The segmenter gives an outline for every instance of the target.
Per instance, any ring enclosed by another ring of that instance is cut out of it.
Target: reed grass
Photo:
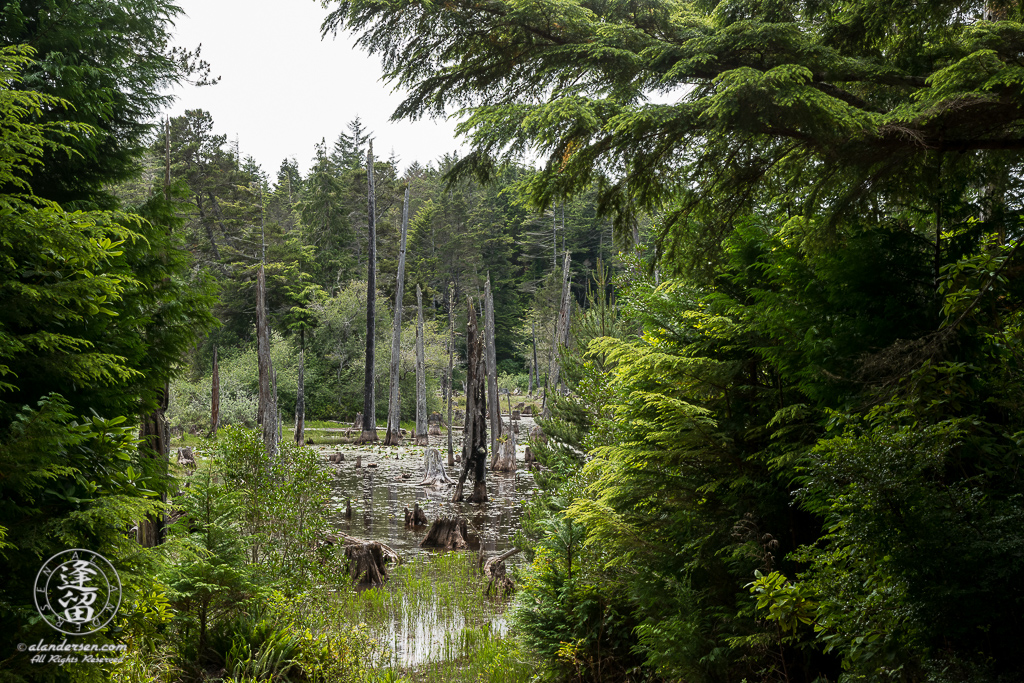
[[[482,592],[486,584],[478,573],[475,554],[465,552],[439,552],[422,555],[395,569],[385,587],[360,590],[352,588],[323,592],[311,606],[320,615],[307,617],[331,629],[360,628],[371,638],[375,646],[361,653],[370,681],[459,682],[521,683],[531,680],[535,668],[520,651],[508,634],[504,614],[507,600],[485,597]]]

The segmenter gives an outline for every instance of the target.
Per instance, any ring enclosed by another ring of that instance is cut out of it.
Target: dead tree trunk
[[[216,344],[213,347],[212,375],[211,386],[211,437],[215,438],[219,427],[220,417],[220,390],[219,373],[218,352]]]
[[[562,280],[562,286],[560,304],[552,350],[552,355],[541,413],[547,418],[550,414],[550,406],[547,400],[549,394],[558,390],[560,365],[560,346],[564,346],[568,333],[569,280],[570,254],[566,252],[564,258]]]
[[[367,329],[365,362],[363,419],[358,443],[375,442],[379,440],[376,429],[374,376],[375,372],[375,347],[376,249],[374,167],[372,140],[367,153],[368,203],[368,260],[367,283]]]
[[[269,323],[266,311],[266,285],[264,264],[260,263],[257,275],[257,343],[258,365],[258,406],[257,421],[261,428],[266,451],[273,459],[278,453],[278,443],[275,439],[277,415],[276,394],[272,386],[274,378],[270,352],[270,336]]]
[[[468,546],[467,541],[467,520],[463,517],[448,517],[434,520],[426,536],[420,544],[421,547],[455,550],[464,549]]]
[[[454,284],[451,284],[449,295],[449,339],[448,350],[449,354],[447,398],[447,463],[449,467],[454,467],[453,435],[452,431],[453,419],[453,389],[454,385],[453,374],[454,340]]]
[[[156,461],[158,473],[165,474],[169,463],[170,443],[170,435],[165,414],[169,400],[169,386],[165,383],[158,398],[158,404],[156,410],[142,417],[140,429],[140,447],[145,457]],[[163,513],[159,512],[140,521],[138,525],[137,540],[143,547],[154,547],[164,542],[165,534],[165,522]],[[161,497],[166,503],[166,496]]]
[[[532,342],[533,352],[533,370],[535,377],[535,385],[538,391],[539,391],[541,387],[539,375],[539,370],[537,354],[536,334],[534,325],[531,323]]]
[[[417,313],[416,346],[416,414],[415,445],[428,445],[429,441],[428,434],[425,377],[424,342],[422,304],[422,292],[420,287],[417,283]]]
[[[424,479],[417,485],[426,486],[439,487],[454,483],[452,479],[447,475],[442,461],[440,452],[434,448],[426,448],[424,451]]]
[[[408,225],[409,195],[409,189],[406,187],[404,201],[395,300],[393,334],[390,364],[390,394],[387,429],[385,437],[385,445],[400,445],[402,441],[400,418],[399,371],[401,348],[401,332],[404,290],[404,276],[406,253],[406,241]]]
[[[297,387],[295,417],[294,440],[300,446],[305,446],[304,425],[304,399],[304,330],[300,330],[300,348]]]
[[[472,467],[474,474],[474,490],[468,502],[486,502],[487,498],[485,478],[487,447],[486,407],[483,358],[483,343],[477,333],[476,315],[470,298],[468,307],[467,340],[466,415],[462,458],[463,467],[452,501],[458,502],[463,500],[463,486]]]
[[[490,433],[491,469],[496,466],[498,454],[498,438],[501,434],[500,406],[498,402],[496,364],[496,353],[494,339],[494,322],[493,297],[489,276],[485,284],[484,315],[485,333],[484,337],[485,351],[485,361],[487,384],[487,398],[488,412],[491,429]]]

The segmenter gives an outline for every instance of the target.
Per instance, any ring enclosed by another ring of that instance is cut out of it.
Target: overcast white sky
[[[176,21],[177,44],[190,48],[202,43],[202,57],[211,63],[213,75],[223,77],[217,86],[199,88],[188,86],[176,90],[177,100],[169,114],[180,115],[187,109],[203,108],[212,114],[216,132],[233,140],[238,134],[241,156],[252,155],[273,180],[282,159],[294,157],[303,173],[308,171],[316,143],[326,137],[329,147],[356,114],[375,135],[375,155],[386,158],[394,148],[403,169],[414,160],[425,164],[448,152],[466,149],[454,136],[455,120],[427,120],[393,123],[388,120],[403,97],[381,81],[380,61],[353,47],[355,36],[345,33],[321,41],[320,24],[327,13],[317,0],[178,0],[178,5],[187,13]]]

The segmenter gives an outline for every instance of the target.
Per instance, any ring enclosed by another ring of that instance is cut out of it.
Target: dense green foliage
[[[325,32],[349,28],[410,94],[395,115],[417,116],[461,105],[474,150],[449,176],[486,178],[523,152],[540,153],[547,164],[524,188],[534,202],[545,206],[597,186],[597,207],[626,232],[638,208],[656,213],[655,283],[633,276],[618,294],[627,333],[589,343],[589,355],[606,370],[577,377],[573,400],[556,400],[546,428],[562,443],[538,452],[558,474],[546,514],[549,533],[535,535],[536,556],[520,620],[554,677],[702,680],[1020,680],[1013,649],[1022,604],[1019,518],[1024,511],[1015,462],[1020,453],[1020,151],[1022,144],[1019,7],[999,3],[756,2],[449,2],[340,2],[324,23]],[[594,627],[623,615],[633,626],[610,666]],[[594,567],[578,590],[567,581],[578,524]],[[582,436],[608,418],[603,444]],[[593,386],[608,397],[597,407]]]
[[[379,284],[377,362],[388,364],[391,313],[424,289],[430,410],[446,369],[450,291],[462,326],[462,303],[492,282],[501,387],[527,387],[556,360],[566,392],[548,389],[545,437],[530,444],[544,468],[517,541],[527,557],[511,624],[524,652],[482,634],[477,653],[458,648],[480,677],[522,676],[536,656],[539,678],[556,681],[1021,681],[1017,652],[1024,602],[1024,484],[1018,474],[1024,431],[1021,176],[1024,19],[1016,5],[859,0],[676,2],[343,0],[332,5],[323,31],[352,30],[409,94],[395,116],[435,115],[460,106],[473,152],[400,169],[396,158],[375,161]],[[375,134],[356,118],[332,145],[317,145],[308,175],[285,159],[273,179],[216,133],[212,113],[190,109],[147,138],[167,85],[196,73],[196,56],[166,49],[175,6],[159,2],[8,2],[0,21],[0,354],[0,552],[8,569],[0,583],[0,632],[7,650],[46,634],[31,605],[31,577],[46,556],[72,545],[99,549],[122,568],[126,603],[117,626],[97,637],[133,645],[121,679],[358,680],[371,676],[375,647],[331,592],[343,565],[322,542],[329,523],[328,477],[313,451],[287,445],[270,461],[253,426],[256,390],[255,271],[265,265],[277,394],[285,415],[294,409],[302,348],[308,417],[348,419],[361,408],[368,235],[366,149]],[[199,469],[167,477],[166,464],[141,456],[133,433],[172,379],[170,425],[197,433],[209,430],[213,348],[219,352],[223,432],[198,448]],[[572,325],[567,349],[553,345],[563,253],[572,255]],[[170,541],[159,550],[139,548],[128,532],[145,514],[172,514]],[[411,194],[406,301],[393,302],[404,188]],[[412,326],[407,325],[400,350],[403,417],[413,416]],[[28,675],[25,660],[0,651],[0,671],[13,681]],[[43,678],[102,677],[111,672],[48,668]],[[418,592],[430,582],[409,575],[402,586]],[[543,158],[540,171],[523,165],[524,154]]]
[[[97,549],[124,569],[126,615],[146,611],[152,603],[148,578],[156,557],[138,548],[125,532],[147,514],[163,509],[157,494],[167,486],[163,464],[144,457],[132,435],[139,413],[152,410],[181,353],[211,322],[209,288],[203,281],[187,281],[187,261],[167,227],[173,220],[160,196],[138,208],[136,215],[118,211],[69,211],[56,202],[35,194],[33,182],[47,167],[47,153],[75,153],[63,143],[96,134],[91,126],[57,117],[69,103],[46,93],[19,89],[26,83],[21,74],[35,52],[24,47],[5,47],[0,54],[3,153],[0,157],[0,287],[6,300],[0,315],[0,481],[3,492],[0,519],[5,570],[0,588],[0,630],[8,653],[1,668],[15,677],[25,674],[26,659],[15,655],[14,643],[48,635],[49,627],[33,617],[32,581],[45,558],[72,546]]]

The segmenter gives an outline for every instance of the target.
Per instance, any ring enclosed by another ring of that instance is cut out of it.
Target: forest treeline
[[[575,304],[568,347],[558,355],[564,390],[549,390],[545,437],[531,443],[543,467],[517,543],[527,557],[510,623],[519,659],[541,679],[559,681],[1020,681],[1019,646],[1024,610],[1024,378],[1021,197],[1023,15],[1015,3],[992,3],[496,0],[487,3],[353,0],[329,4],[323,32],[349,32],[409,94],[396,115],[410,117],[460,110],[471,153],[400,170],[400,154],[377,163],[380,300],[392,297],[401,191],[408,185],[412,199],[407,282],[422,284],[433,319],[446,320],[449,285],[459,301],[478,293],[489,272],[494,292],[499,366],[509,378],[526,372],[554,305],[559,253],[572,255]],[[134,435],[176,381],[179,414],[200,405],[213,343],[226,350],[239,383],[252,382],[253,268],[265,260],[282,397],[296,337],[308,340],[309,412],[348,418],[358,407],[367,187],[362,159],[371,134],[354,121],[333,146],[320,145],[307,175],[287,160],[272,179],[215,132],[214,114],[197,111],[158,125],[165,83],[209,78],[198,55],[168,48],[169,3],[143,0],[90,13],[81,3],[9,3],[0,17],[2,282],[0,342],[0,547],[1,671],[7,677],[99,678],[103,670],[33,669],[15,656],[15,644],[50,635],[32,604],[31,585],[42,559],[66,547],[97,548],[123,568],[125,617],[101,637],[133,645],[135,669],[114,672],[124,680],[202,676],[271,631],[298,665],[273,675],[358,681],[360,636],[330,637],[297,608],[331,560],[314,546],[326,483],[311,451],[290,446],[271,469],[254,434],[233,426],[215,446],[206,477],[178,497],[195,522],[163,548],[141,548],[128,528],[169,510],[158,494],[177,493],[176,482]],[[136,41],[104,40],[113,22]],[[431,343],[440,367],[444,322]],[[238,606],[261,605],[259,625]],[[542,160],[538,170],[520,164],[526,153]]]
[[[310,419],[350,419],[363,409],[368,215],[366,157],[374,136],[357,117],[329,146],[325,139],[311,153],[311,169],[304,176],[293,159],[283,160],[273,179],[220,134],[210,112],[192,110],[170,120],[154,139],[145,177],[118,189],[128,198],[166,180],[175,212],[183,222],[182,237],[196,268],[220,287],[215,313],[221,324],[191,353],[187,375],[172,385],[171,416],[173,427],[199,432],[209,429],[210,378],[214,345],[225,368],[223,421],[252,423],[257,390],[251,367],[255,361],[256,267],[264,262],[267,274],[267,310],[275,341],[277,389],[283,414],[294,414],[298,348],[307,348],[305,412]],[[428,322],[429,380],[435,389],[446,377],[448,308],[456,301],[456,327],[465,329],[465,298],[482,296],[486,279],[490,276],[495,304],[495,337],[498,370],[508,387],[528,391],[546,376],[552,350],[563,254],[570,253],[577,296],[585,296],[590,271],[616,255],[610,220],[598,218],[594,191],[545,211],[532,210],[521,189],[532,174],[528,167],[510,165],[485,185],[470,178],[450,183],[445,176],[458,159],[450,155],[429,163],[402,164],[394,151],[389,159],[374,161],[375,185],[378,311],[376,351],[380,369],[388,366],[404,189],[409,188],[410,202],[404,306],[415,309],[415,284],[423,289]],[[412,348],[414,333],[406,331],[401,372],[403,415],[410,420],[415,414]],[[378,370],[377,396],[387,396],[388,374]],[[465,356],[464,339],[459,335],[458,351]],[[439,407],[435,392],[430,393],[432,406]],[[538,352],[536,369],[533,358],[535,337]],[[382,418],[386,403],[377,403]]]

